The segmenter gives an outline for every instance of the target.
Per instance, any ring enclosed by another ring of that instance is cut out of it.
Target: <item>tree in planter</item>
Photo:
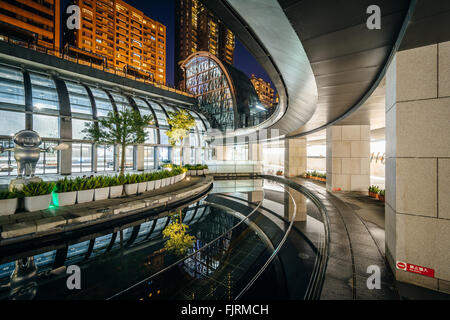
[[[182,165],[183,159],[183,142],[184,138],[188,137],[190,131],[195,125],[195,120],[192,115],[185,110],[181,109],[176,112],[167,112],[169,117],[168,122],[171,127],[171,130],[166,131],[166,135],[168,136],[170,144],[174,147],[178,142],[180,145],[180,165]]]
[[[127,146],[135,144],[144,143],[148,134],[144,129],[153,122],[153,115],[145,115],[141,116],[137,111],[128,108],[116,112],[109,112],[107,116],[98,120],[98,124],[92,123],[86,123],[86,127],[82,132],[86,134],[85,139],[92,140],[96,143],[106,145],[121,145],[121,152],[120,175],[124,176],[125,160],[125,151]]]

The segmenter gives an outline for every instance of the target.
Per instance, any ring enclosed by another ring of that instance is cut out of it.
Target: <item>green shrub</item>
[[[9,199],[17,198],[21,196],[21,193],[15,190],[14,189],[11,193],[9,190],[5,189],[6,190],[0,190],[0,200]]]
[[[125,174],[124,184],[133,184],[138,183],[138,175],[136,174],[127,174],[126,176]]]
[[[66,178],[58,180],[56,183],[56,188],[55,192],[60,193],[76,191],[75,186],[75,181],[66,177]]]
[[[45,182],[41,181],[43,182],[31,182],[25,185],[24,186],[21,192],[22,192],[25,197],[30,197],[51,194],[54,189],[56,185],[54,182]]]
[[[381,196],[385,196],[385,190],[383,189],[384,190],[379,190],[378,194]]]
[[[105,176],[97,176],[93,178],[92,178],[94,182],[94,185],[96,189],[109,187],[109,177]]]

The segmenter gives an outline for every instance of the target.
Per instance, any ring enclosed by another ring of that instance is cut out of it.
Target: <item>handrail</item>
[[[177,89],[166,84],[159,83],[155,81],[149,80],[147,78],[129,74],[121,69],[116,67],[112,67],[107,65],[105,67],[105,63],[99,64],[84,60],[77,57],[73,57],[68,54],[61,51],[61,49],[56,47],[52,49],[46,47],[33,44],[26,42],[13,39],[8,36],[3,36],[5,37],[0,37],[0,41],[6,42],[10,44],[16,45],[30,49],[34,51],[57,57],[61,59],[76,63],[82,65],[88,66],[92,68],[98,69],[115,75],[128,78],[136,81],[143,82],[165,90],[170,91],[186,96],[191,97],[195,97],[191,93]],[[88,53],[96,54],[92,52],[88,52]]]
[[[284,244],[292,228],[297,213],[296,204],[292,195],[287,188],[283,186],[283,187],[287,193],[288,193],[292,200],[294,205],[294,214],[292,217],[291,223],[286,231],[284,236],[269,258],[266,262],[260,269],[257,273],[247,284],[235,298],[235,300],[238,300],[258,279],[277,255],[279,251]]]
[[[235,229],[247,220],[259,209],[262,204],[262,199],[258,204],[245,218],[240,221],[235,225],[211,241],[206,244],[201,248],[194,252],[164,268],[155,273],[148,277],[119,292],[108,298],[105,300],[110,300],[128,291],[149,280],[154,278],[159,275],[180,264],[182,262],[192,257],[205,249],[222,238]],[[263,192],[263,200],[264,198],[264,189]]]

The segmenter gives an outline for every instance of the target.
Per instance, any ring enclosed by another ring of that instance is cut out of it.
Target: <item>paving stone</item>
[[[42,219],[36,220],[36,225],[37,227],[36,232],[40,232],[49,231],[58,227],[62,226],[66,224],[66,219],[65,221],[64,217],[59,216],[55,216],[55,217],[44,218]]]
[[[35,233],[37,228],[36,225],[35,221],[28,221],[26,222],[22,222],[3,226],[2,233],[2,238],[6,239],[7,238],[11,238],[21,236],[23,235]]]

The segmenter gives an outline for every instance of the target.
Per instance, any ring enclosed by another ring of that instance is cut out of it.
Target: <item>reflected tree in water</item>
[[[182,223],[182,211],[178,210],[172,217],[172,221],[163,231],[163,237],[168,239],[165,243],[165,247],[168,251],[173,253],[179,256],[186,254],[187,250],[192,247],[197,237],[187,234],[189,226]]]

